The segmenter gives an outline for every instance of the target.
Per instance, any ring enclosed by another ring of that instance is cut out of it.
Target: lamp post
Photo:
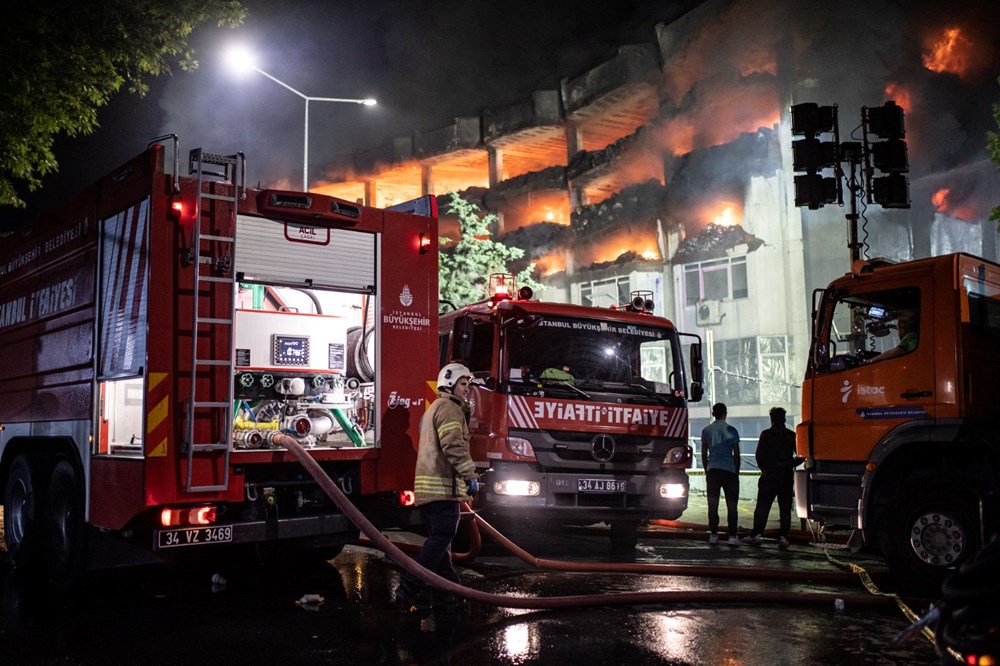
[[[308,191],[308,154],[309,132],[309,106],[311,102],[351,103],[369,106],[377,105],[377,101],[372,98],[357,99],[353,98],[318,97],[306,95],[298,90],[258,67],[254,64],[251,56],[245,51],[237,47],[229,50],[226,54],[226,59],[232,67],[243,71],[252,70],[260,74],[301,98],[305,102],[304,125],[303,170],[303,191]]]

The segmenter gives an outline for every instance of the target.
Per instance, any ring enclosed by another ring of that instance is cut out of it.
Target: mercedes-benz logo
[[[608,462],[614,457],[615,451],[615,441],[611,436],[602,434],[593,439],[591,449],[592,456],[596,461],[604,463]]]

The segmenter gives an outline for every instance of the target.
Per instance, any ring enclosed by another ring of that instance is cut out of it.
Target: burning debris
[[[764,241],[745,231],[741,225],[731,225],[727,226],[711,223],[704,228],[700,235],[686,238],[680,245],[672,260],[675,263],[690,263],[724,257],[728,251],[741,245],[747,245],[747,252],[753,252],[763,245]]]
[[[582,237],[602,235],[627,224],[640,225],[650,225],[659,217],[665,198],[667,190],[658,180],[652,179],[644,183],[629,187],[598,204],[578,208],[572,212],[570,227]]]
[[[502,242],[507,246],[525,249],[526,255],[533,260],[561,249],[565,249],[570,246],[572,237],[571,229],[565,225],[547,222],[541,222],[528,226],[524,226],[506,234]]]

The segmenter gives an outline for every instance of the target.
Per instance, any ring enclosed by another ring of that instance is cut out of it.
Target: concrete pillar
[[[492,147],[488,149],[488,167],[489,171],[488,175],[490,188],[494,187],[504,179],[503,172],[503,149]]]
[[[434,194],[434,187],[433,170],[432,166],[426,165],[421,165],[421,195]]]
[[[364,204],[373,207],[377,206],[377,182],[374,180],[366,180],[364,183]]]
[[[576,154],[584,149],[582,128],[578,125],[572,122],[567,122],[566,130],[567,148],[567,159],[571,160]]]

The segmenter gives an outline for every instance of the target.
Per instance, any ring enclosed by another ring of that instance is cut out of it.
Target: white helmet
[[[462,377],[472,377],[472,372],[464,365],[460,363],[450,363],[442,368],[437,379],[437,386],[439,390],[451,390]]]

